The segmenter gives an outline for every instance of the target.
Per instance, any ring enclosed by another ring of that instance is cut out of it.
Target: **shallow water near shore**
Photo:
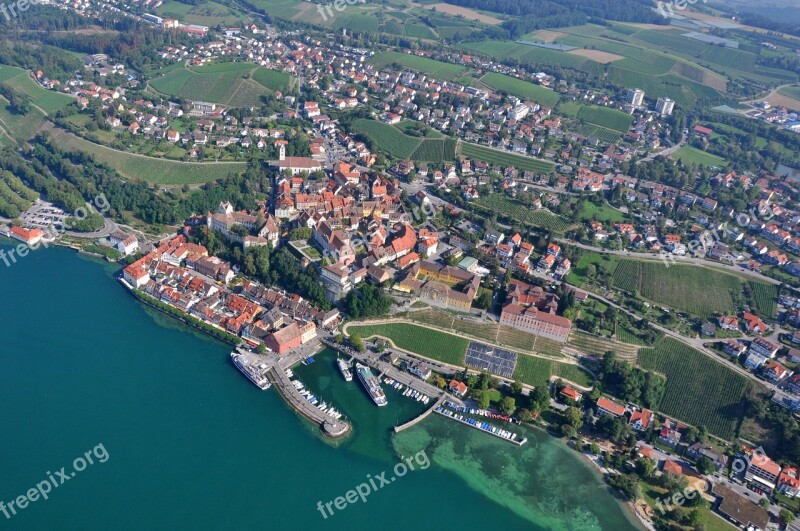
[[[333,365],[334,353],[320,352],[314,364],[294,369],[303,382],[345,414],[355,430],[344,442],[332,443],[287,407],[274,390],[259,391],[229,362],[229,348],[136,301],[113,277],[118,268],[59,248],[34,251],[7,269],[0,263],[0,329],[2,333],[0,395],[6,413],[0,445],[0,499],[7,504],[64,466],[69,473],[76,458],[102,444],[109,460],[92,464],[8,519],[0,512],[0,525],[7,529],[289,529],[439,529],[487,527],[509,529],[634,529],[621,507],[579,456],[548,435],[530,429],[526,446],[522,449],[435,415],[395,436],[391,428],[418,415],[426,407],[387,388],[388,407],[375,407],[356,381],[345,383]],[[425,450],[432,466],[414,472],[325,518],[317,507],[346,493],[372,476],[391,470],[399,459]]]

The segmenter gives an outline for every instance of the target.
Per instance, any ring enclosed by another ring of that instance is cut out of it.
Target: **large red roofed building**
[[[623,415],[625,411],[625,407],[605,397],[600,397],[597,401],[598,413],[604,415],[610,415],[618,417]]]
[[[267,336],[264,341],[265,346],[269,349],[281,355],[285,354],[294,348],[299,347],[302,343],[302,338],[303,334],[298,324],[295,322]]]
[[[35,228],[30,230],[16,226],[12,226],[10,234],[12,238],[22,241],[31,246],[37,245],[43,237],[44,233],[41,229]]]

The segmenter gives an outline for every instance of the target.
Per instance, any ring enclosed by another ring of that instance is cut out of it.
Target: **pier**
[[[443,394],[433,405],[421,414],[413,419],[405,423],[394,428],[395,433],[398,433],[413,426],[426,418],[439,407],[447,400],[447,394]]]
[[[442,409],[443,410],[435,410],[435,412],[447,418],[449,418],[470,427],[477,429],[482,432],[487,434],[492,435],[500,439],[511,443],[521,447],[527,442],[527,437],[520,440],[512,440],[504,437],[498,433],[488,431],[470,423],[463,419],[459,419],[454,415],[449,415],[444,411],[450,411]]]
[[[350,425],[345,421],[335,419],[323,412],[306,400],[293,385],[290,380],[281,364],[276,364],[268,372],[273,383],[278,392],[291,407],[300,414],[309,420],[319,425],[325,435],[334,438],[341,437],[350,431]]]

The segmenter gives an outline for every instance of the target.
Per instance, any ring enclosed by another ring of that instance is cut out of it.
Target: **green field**
[[[248,18],[235,10],[227,6],[216,2],[202,1],[195,4],[184,3],[177,0],[168,0],[157,8],[155,12],[160,16],[167,18],[174,18],[180,20],[185,23],[203,25],[211,27],[218,26],[237,26]]]
[[[750,280],[748,283],[751,294],[753,308],[758,315],[771,319],[776,316],[777,309],[778,287],[772,284]]]
[[[584,221],[595,220],[606,223],[611,222],[622,222],[626,220],[626,215],[607,204],[599,206],[589,201],[585,201],[579,219]]]
[[[730,440],[735,436],[735,429],[744,412],[741,402],[750,384],[749,380],[723,365],[683,343],[671,338],[663,338],[652,348],[641,348],[639,355],[639,366],[663,374],[667,378],[665,394],[660,407],[661,412],[696,426],[705,425],[712,434]]]
[[[564,231],[569,225],[567,221],[560,217],[543,210],[535,210],[514,199],[509,197],[503,193],[493,193],[479,198],[472,203],[486,210],[510,217],[524,224],[529,225],[546,228],[558,232]]]
[[[164,185],[199,184],[220,179],[232,174],[242,173],[246,167],[246,163],[210,163],[182,162],[137,155],[121,152],[99,145],[76,136],[63,130],[56,129],[52,131],[51,137],[59,148],[69,151],[81,151],[91,154],[99,162],[106,164],[114,169],[122,176],[129,179],[139,179],[149,182]]]
[[[348,334],[356,334],[364,338],[369,338],[377,335],[389,339],[399,348],[413,352],[425,357],[456,366],[463,366],[466,351],[469,341],[457,336],[423,327],[405,323],[387,323],[375,325],[352,325],[347,328]]]
[[[602,75],[604,68],[602,64],[583,57],[560,51],[527,45],[509,41],[488,40],[464,43],[462,47],[469,53],[479,53],[495,59],[513,58],[532,66],[543,65],[559,66],[581,70],[595,76]]]
[[[178,67],[169,67],[163,70],[160,76],[154,78],[148,83],[152,88],[163,94],[180,97],[191,100],[212,102],[234,107],[247,107],[260,105],[262,96],[271,95],[275,90],[290,91],[295,85],[295,79],[282,72],[267,69],[250,63],[238,62],[215,63],[194,68]]]
[[[481,82],[495,90],[506,92],[524,99],[530,100],[543,106],[552,107],[556,105],[560,99],[559,94],[554,91],[532,83],[499,73],[492,72],[485,75],[480,79]]]
[[[53,91],[48,90],[38,85],[25,70],[13,66],[0,65],[0,82],[10,87],[15,91],[28,96],[31,100],[32,106],[38,107],[43,111],[48,114],[56,112],[65,108],[71,103],[75,101],[72,97]]]
[[[533,386],[546,385],[550,378],[554,376],[568,380],[578,385],[585,387],[589,387],[593,384],[593,379],[591,375],[577,366],[525,355],[519,355],[513,375],[514,380]]]
[[[368,60],[378,69],[393,64],[397,64],[404,67],[426,73],[437,79],[446,80],[452,80],[458,77],[464,73],[466,68],[462,66],[443,62],[411,54],[391,51],[385,51],[377,54]]]
[[[367,137],[373,145],[373,149],[383,151],[393,157],[401,159],[410,159],[422,162],[438,162],[455,160],[456,154],[456,140],[433,130],[427,138],[406,134],[402,129],[411,129],[413,122],[405,122],[397,125],[391,125],[380,121],[369,119],[358,119],[353,124],[354,131]]]
[[[784,87],[779,90],[779,94],[780,93],[800,101],[800,86],[787,86],[789,87]]]
[[[641,296],[657,304],[664,305],[680,311],[685,311],[695,316],[707,318],[720,313],[731,313],[737,310],[736,299],[741,299],[743,290],[742,278],[706,267],[681,264],[666,264],[655,261],[640,261],[629,259],[622,259],[613,274],[613,287],[631,292],[639,292]]]
[[[612,108],[584,105],[577,114],[577,119],[588,123],[617,131],[621,133],[627,132],[630,128],[633,118],[632,116],[621,111]]]
[[[521,170],[528,170],[539,173],[552,173],[555,169],[555,165],[551,162],[520,155],[466,142],[459,142],[458,153],[472,160],[476,160],[491,164],[496,164],[502,167],[507,167],[512,166]]]
[[[693,147],[684,145],[671,155],[685,164],[690,164],[723,168],[726,164],[724,159],[715,155],[700,150]]]

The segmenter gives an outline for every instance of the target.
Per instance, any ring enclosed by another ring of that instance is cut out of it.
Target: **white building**
[[[628,89],[626,97],[626,101],[634,107],[638,107],[642,105],[645,94],[645,92],[638,88],[633,89]]]
[[[675,102],[669,98],[658,98],[656,105],[656,112],[660,113],[663,116],[667,116],[671,115],[674,109]]]

